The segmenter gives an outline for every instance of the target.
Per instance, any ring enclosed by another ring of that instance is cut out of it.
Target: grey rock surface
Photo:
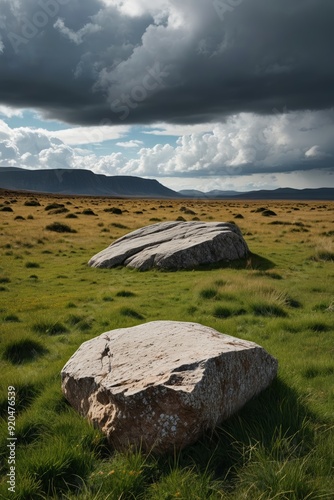
[[[203,222],[197,221],[183,222],[175,221],[159,223],[144,227],[127,234],[114,242],[108,247],[91,258],[88,264],[93,267],[109,268],[121,265],[146,270],[153,267],[172,270],[183,269],[191,269],[203,264],[211,264],[223,261],[231,261],[247,257],[249,250],[240,230],[235,224],[222,222]]]
[[[75,409],[105,433],[111,446],[117,449],[125,449],[130,445],[141,447],[145,451],[153,450],[158,453],[181,449],[185,446],[196,441],[205,430],[213,428],[236,412],[249,400],[268,386],[276,375],[278,364],[276,360],[257,344],[222,334],[211,328],[199,324],[171,321],[156,321],[137,326],[109,331],[82,344],[62,369],[62,389],[66,398]]]

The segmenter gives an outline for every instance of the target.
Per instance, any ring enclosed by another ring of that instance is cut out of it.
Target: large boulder
[[[202,222],[198,221],[184,222],[175,221],[155,224],[141,228],[126,235],[114,242],[108,247],[91,258],[89,262],[89,266],[108,268],[121,265],[144,270],[154,267],[173,270],[194,268],[202,264],[210,264],[222,261],[231,261],[247,257],[249,250],[240,230],[235,224],[223,222]]]
[[[199,324],[170,321],[156,321],[129,328],[123,328],[107,332],[82,344],[62,369],[62,391],[72,406],[105,433],[111,446],[117,449],[125,449],[130,445],[141,446],[144,451],[166,452],[181,448],[196,441],[203,431],[213,428],[236,412],[249,400],[269,385],[277,373],[277,361],[261,347],[254,343],[218,333],[213,329]]]

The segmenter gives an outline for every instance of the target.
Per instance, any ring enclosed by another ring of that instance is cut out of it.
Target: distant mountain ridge
[[[30,191],[57,194],[126,197],[169,198],[181,198],[180,194],[160,184],[157,180],[145,179],[139,177],[129,176],[108,176],[94,173],[90,170],[76,169],[59,169],[37,170],[29,170],[11,167],[2,167],[0,170],[0,188],[6,189]]]
[[[238,199],[257,200],[265,200],[269,199],[274,200],[290,200],[329,201],[334,200],[334,188],[312,188],[298,189],[290,188],[284,187],[286,188],[280,188],[273,190],[267,190],[253,191],[245,193],[241,193],[237,196],[233,197]]]
[[[228,198],[237,196],[241,194],[243,194],[242,193],[235,191],[231,191],[213,190],[206,192],[201,192],[203,191],[188,189],[190,190],[183,190],[179,191],[179,193],[187,197],[196,198]]]
[[[334,188],[308,188],[304,189],[284,188],[278,188],[273,190],[262,190],[246,192],[226,191],[215,190],[207,192],[204,192],[196,190],[185,190],[179,191],[183,196],[202,199],[233,199],[256,200],[290,200],[329,201],[334,200]]]
[[[0,167],[0,189],[19,190],[56,194],[125,197],[164,198],[171,199],[192,198],[207,199],[280,200],[300,200],[329,201],[334,200],[334,188],[299,189],[287,188],[280,188],[273,190],[262,190],[246,192],[213,190],[208,192],[204,192],[197,190],[184,190],[177,192],[162,185],[157,180],[131,176],[111,176],[96,174],[89,170],[79,169],[58,169],[30,170],[14,167]]]

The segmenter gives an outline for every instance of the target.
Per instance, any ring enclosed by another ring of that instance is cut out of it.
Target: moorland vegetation
[[[226,499],[230,500],[275,499],[332,499],[334,488],[334,266],[334,202],[275,201],[137,200],[59,196],[7,192],[0,195],[0,311],[1,429],[0,438],[1,470],[0,497],[18,499],[157,499]],[[237,414],[192,446],[171,456],[156,457],[133,450],[121,454],[108,449],[103,436],[70,407],[60,392],[60,370],[82,342],[109,330],[161,319],[198,322],[222,332],[258,343],[279,360],[279,375],[272,385]],[[126,268],[100,269],[87,267],[89,258],[129,231],[157,221],[176,220],[182,216],[185,220],[234,221],[240,227],[252,253],[246,261],[190,271],[174,272],[147,271],[143,273]],[[8,493],[8,387],[14,387],[16,396],[15,493]]]

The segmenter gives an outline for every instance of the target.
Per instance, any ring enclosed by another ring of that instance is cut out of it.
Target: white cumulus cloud
[[[7,118],[11,118],[15,116],[20,117],[22,117],[23,113],[23,110],[19,109],[4,105],[0,105],[0,116],[6,117]]]
[[[144,144],[143,141],[137,140],[129,140],[131,141],[117,142],[116,145],[125,148],[137,148]]]
[[[83,41],[85,37],[98,32],[102,30],[102,27],[96,24],[90,23],[85,24],[81,29],[76,32],[72,30],[66,26],[63,19],[58,18],[54,25],[56,29],[70,40],[77,45],[80,45]]]
[[[13,166],[31,168],[83,168],[110,175],[137,175],[142,177],[197,179],[222,179],[261,175],[269,176],[288,175],[296,171],[301,176],[310,178],[309,172],[318,171],[318,178],[333,171],[334,146],[332,139],[334,135],[334,110],[313,112],[309,111],[285,113],[274,113],[269,116],[242,113],[229,117],[224,123],[206,124],[194,127],[175,126],[177,130],[184,133],[178,137],[176,143],[170,144],[162,141],[152,147],[145,147],[142,140],[129,137],[130,127],[98,127],[66,129],[54,132],[26,127],[10,128],[4,121],[0,119],[0,166]],[[124,153],[113,152],[103,155],[98,155],[84,147],[90,144],[101,143],[111,139],[115,140],[115,145],[124,149]],[[153,134],[157,132],[166,134],[166,139],[171,133],[170,126],[154,125],[151,130]],[[127,149],[136,150],[133,155],[127,156]],[[120,138],[125,139],[116,142]]]
[[[57,138],[69,145],[81,145],[99,143],[109,140],[115,140],[124,137],[129,131],[131,127],[127,125],[110,126],[106,125],[104,126],[74,127],[52,132],[46,132],[48,136]]]
[[[178,138],[176,147],[160,144],[150,148],[142,148],[138,153],[138,157],[127,162],[122,171],[138,175],[187,176],[244,175],[258,173],[283,172],[308,170],[315,167],[333,168],[333,165],[316,164],[310,160],[331,159],[334,155],[334,147],[331,140],[334,135],[334,112],[330,111],[281,113],[274,113],[269,116],[256,115],[251,113],[243,113],[229,117],[225,123],[210,124],[211,132],[191,132]],[[310,146],[315,138],[319,146]],[[166,135],[170,134],[167,128]]]

